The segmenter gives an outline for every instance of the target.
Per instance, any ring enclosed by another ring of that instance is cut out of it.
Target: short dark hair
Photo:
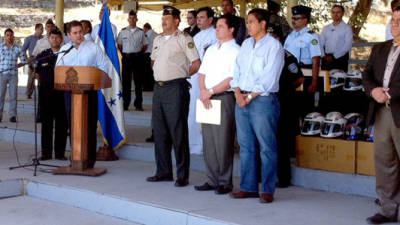
[[[281,8],[279,4],[273,1],[269,0],[267,1],[268,9],[269,10],[272,12],[277,11],[275,10],[280,10]]]
[[[151,25],[149,23],[145,23],[143,26],[143,27],[148,29],[152,29]]]
[[[341,5],[336,4],[336,5],[333,6],[332,9],[336,8],[340,8],[344,14],[345,10],[345,8]]]
[[[61,31],[57,28],[55,29],[54,29],[50,31],[50,35],[60,35],[62,37],[63,36]]]
[[[76,27],[78,26],[82,28],[82,24],[78,21],[76,20],[74,20],[70,22],[67,27],[67,33],[70,33],[72,28],[72,27]]]
[[[223,15],[216,20],[224,19],[226,24],[228,27],[229,28],[234,28],[233,37],[237,37],[235,36],[237,35],[240,21],[239,21],[238,17],[235,16],[230,14],[225,14]]]
[[[134,10],[130,10],[129,15],[130,16],[137,16],[137,14]]]
[[[203,11],[206,11],[208,19],[209,18],[214,17],[214,11],[209,7],[203,7],[197,10],[197,14],[198,14]]]
[[[43,27],[43,24],[39,23],[38,23],[36,24],[35,25],[35,30],[41,27]]]
[[[4,32],[4,34],[5,36],[7,32],[9,32],[13,34],[14,34],[14,32],[11,28],[7,28]]]
[[[191,14],[195,17],[197,16],[197,11],[195,10],[191,10],[187,12],[189,13],[188,14],[190,13]]]
[[[89,31],[91,34],[92,30],[92,25],[90,21],[88,20],[81,20],[81,23],[86,23],[87,24],[89,28]]]
[[[233,7],[234,5],[233,0],[221,0],[224,1],[228,1]]]
[[[267,30],[269,19],[269,12],[267,10],[259,8],[255,8],[251,10],[250,10],[248,14],[249,15],[251,14],[255,16],[258,21],[259,22],[264,21],[266,22],[265,29],[266,30]]]
[[[48,25],[49,24],[54,25],[54,21],[53,23],[52,19],[48,19],[45,24]]]
[[[392,0],[391,3],[391,10],[392,8],[394,12],[394,9],[398,6],[399,6],[400,1],[398,0]]]

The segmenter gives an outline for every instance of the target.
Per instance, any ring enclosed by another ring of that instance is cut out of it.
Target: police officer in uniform
[[[290,186],[291,175],[290,156],[295,153],[295,137],[299,128],[298,125],[298,118],[295,101],[296,88],[302,84],[304,80],[303,74],[296,57],[286,50],[285,51],[285,63],[280,77],[278,97],[280,104],[280,114],[278,124],[278,131],[277,135],[278,143],[278,187],[284,188]],[[278,40],[285,38],[284,34],[282,32],[281,24],[277,23],[269,25],[268,29],[269,33]]]
[[[64,160],[68,159],[64,155],[66,146],[67,134],[67,116],[64,101],[64,91],[54,90],[54,70],[57,58],[58,57],[54,53],[60,50],[63,39],[62,33],[57,29],[55,29],[50,32],[49,40],[51,48],[45,50],[37,56],[38,62],[36,69],[36,72],[40,80],[39,92],[39,96],[41,100],[39,103],[41,108],[40,115],[42,123],[42,130],[41,141],[42,155],[40,160],[45,160],[52,159],[53,145],[53,123],[55,123],[55,136],[54,145],[55,159]]]
[[[118,35],[117,41],[118,47],[122,54],[122,82],[123,90],[124,110],[128,110],[130,104],[131,98],[131,93],[132,73],[135,86],[135,100],[134,102],[135,110],[143,111],[142,102],[143,101],[142,94],[143,87],[144,65],[144,52],[146,49],[148,44],[148,40],[145,35],[144,31],[136,26],[137,16],[135,12],[132,9],[129,13],[129,19],[128,17],[129,26],[121,30],[121,31]]]
[[[303,5],[300,5],[292,7],[292,24],[294,29],[287,38],[284,45],[284,49],[288,51],[296,57],[301,67],[312,69],[312,77],[306,77],[304,84],[304,91],[299,96],[299,108],[303,117],[308,113],[315,110],[315,93],[318,89],[323,87],[323,83],[318,83],[318,78],[320,67],[320,61],[322,53],[319,41],[319,35],[309,29],[307,26],[310,20],[311,13],[312,9]]]
[[[181,187],[188,185],[190,156],[189,151],[188,126],[189,97],[189,85],[186,79],[197,72],[200,66],[200,59],[191,36],[185,32],[181,32],[178,28],[180,21],[180,11],[174,7],[166,6],[163,12],[162,21],[163,33],[155,38],[153,45],[153,50],[151,56],[154,71],[155,83],[153,100],[152,119],[154,131],[155,151],[155,156],[157,169],[155,175],[147,178],[148,182],[167,181],[173,181],[171,150],[173,144],[175,154],[177,173],[177,179],[174,186]]]

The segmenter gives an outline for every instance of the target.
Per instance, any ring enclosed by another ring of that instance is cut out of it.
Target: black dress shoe
[[[188,185],[189,183],[187,179],[183,180],[184,179],[177,179],[174,185],[177,187],[183,187]]]
[[[143,111],[145,110],[141,107],[135,107],[135,111]]]
[[[202,185],[194,186],[194,189],[198,191],[204,191],[215,190],[216,188],[216,187],[211,185],[206,182],[207,183],[205,183]]]
[[[55,159],[63,161],[69,160],[64,156],[56,156]]]
[[[379,224],[395,222],[398,220],[391,218],[389,218],[379,213],[375,214],[375,215],[368,218],[367,217],[367,222],[370,224]]]
[[[155,176],[147,177],[146,181],[147,180],[148,182],[152,182],[167,181],[173,181],[173,177],[171,176],[167,176],[153,175]]]
[[[16,117],[14,116],[10,118],[10,122],[15,123],[17,122]]]
[[[215,191],[216,194],[226,194],[231,192],[232,190],[233,189],[229,186],[221,185],[220,186],[219,185]]]

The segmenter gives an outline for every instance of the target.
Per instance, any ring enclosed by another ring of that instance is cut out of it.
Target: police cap
[[[178,17],[179,19],[180,15],[180,10],[176,9],[175,7],[169,6],[164,6],[163,15],[171,15],[175,17]]]
[[[292,7],[292,15],[305,15],[306,17],[310,17],[312,9],[312,8],[305,6],[301,5],[297,5],[297,6]]]

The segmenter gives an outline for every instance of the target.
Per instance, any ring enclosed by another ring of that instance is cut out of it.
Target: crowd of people
[[[233,0],[221,0],[223,15],[215,19],[213,8],[207,7],[187,12],[188,27],[182,32],[178,28],[181,21],[180,10],[170,6],[165,6],[162,15],[162,34],[156,34],[148,23],[141,28],[137,27],[138,16],[134,10],[128,14],[128,25],[118,33],[116,26],[112,25],[115,42],[122,56],[122,94],[124,110],[128,110],[131,104],[132,77],[135,85],[135,98],[133,105],[136,111],[143,111],[142,90],[153,90],[152,121],[156,168],[155,174],[147,178],[148,182],[173,181],[171,151],[174,150],[177,170],[175,186],[181,187],[189,185],[190,154],[203,154],[206,167],[205,182],[193,187],[198,191],[214,190],[216,194],[229,194],[233,198],[259,198],[261,203],[273,203],[275,187],[289,187],[291,178],[290,156],[294,154],[296,136],[299,132],[299,120],[308,113],[321,109],[333,96],[325,96],[319,73],[320,69],[327,70],[339,69],[347,72],[353,36],[351,27],[342,20],[345,10],[342,5],[334,5],[331,10],[332,22],[324,27],[320,35],[308,28],[312,12],[311,8],[301,5],[292,7],[291,27],[279,13],[281,7],[279,1],[268,0],[268,10],[256,8],[249,11],[246,19],[236,16]],[[58,65],[71,65],[94,66],[107,72],[107,65],[104,52],[94,43],[98,37],[99,25],[93,26],[89,20],[72,21],[66,25],[64,34],[56,28],[52,21],[48,20],[45,25],[37,24],[33,35],[26,38],[23,47],[14,44],[13,30],[7,29],[4,34],[4,41],[0,46],[0,122],[3,109],[5,93],[8,85],[10,98],[10,122],[17,122],[16,102],[17,90],[17,68],[27,62],[36,61],[36,66],[30,66],[26,95],[30,99],[34,86],[34,77],[40,80],[39,97],[40,112],[38,118],[42,123],[42,160],[51,159],[54,149],[56,159],[66,160],[64,155],[67,137],[71,122],[71,93],[54,90],[54,68]],[[398,0],[392,1],[393,17],[389,25],[390,40],[374,47],[363,75],[364,97],[370,99],[369,121],[375,120],[375,154],[377,177],[377,189],[382,211],[367,219],[371,223],[378,224],[397,220],[400,201],[398,188],[400,172],[399,165],[399,117],[400,103],[398,45],[400,38],[400,9]],[[96,150],[97,109],[97,91],[89,93],[88,167],[92,168],[95,164]],[[217,125],[196,122],[196,103],[199,99],[206,109],[213,108],[212,100],[221,101],[221,122]],[[233,191],[232,175],[235,137],[240,147],[241,180],[239,191]],[[303,76],[302,69],[310,69],[312,76]],[[55,120],[55,139],[53,148],[53,124]],[[104,7],[99,14],[101,20],[104,13]],[[332,93],[334,97],[340,98],[340,93]],[[68,50],[68,54],[56,54]],[[301,85],[303,91],[295,91]],[[44,27],[47,35],[42,37]]]

